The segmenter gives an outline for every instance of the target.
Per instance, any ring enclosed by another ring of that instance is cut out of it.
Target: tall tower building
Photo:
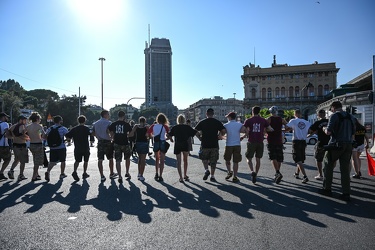
[[[177,108],[172,103],[172,51],[169,39],[161,38],[152,38],[150,46],[146,41],[146,47],[144,51],[145,57],[145,99],[146,108],[155,107],[159,109],[159,111],[165,113],[169,119],[174,118],[177,114]]]

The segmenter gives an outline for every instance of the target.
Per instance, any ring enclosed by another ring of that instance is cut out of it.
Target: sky
[[[149,39],[149,28],[150,24],[150,38],[166,38],[170,40],[172,51],[172,92],[173,104],[182,110],[201,99],[216,97],[244,99],[244,90],[241,78],[244,66],[253,63],[263,68],[271,67],[274,54],[279,64],[297,65],[335,62],[338,70],[337,85],[344,84],[372,68],[372,61],[375,54],[375,0],[257,0],[81,0],[0,0],[0,80],[14,79],[27,90],[38,89],[49,89],[59,94],[68,96],[81,94],[87,97],[86,104],[101,105],[101,56],[106,59],[103,63],[103,84],[104,108],[109,109],[118,104],[128,103],[138,108],[145,101],[131,97],[145,97],[145,44]]]

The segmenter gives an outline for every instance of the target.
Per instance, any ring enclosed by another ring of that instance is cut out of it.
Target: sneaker
[[[64,173],[60,174],[60,179],[66,178],[68,176]]]
[[[332,197],[332,191],[329,189],[319,189],[318,192],[320,194],[326,196]]]
[[[252,172],[251,175],[252,179],[252,183],[255,184],[257,180],[256,179],[257,174],[254,172]]]
[[[323,176],[319,174],[320,175],[315,176],[314,178],[317,180],[323,180]]]
[[[138,179],[140,181],[145,181],[145,178],[143,176],[139,176]]]
[[[14,171],[13,170],[9,170],[11,171],[8,171],[8,174],[7,172],[9,179],[14,179]]]
[[[18,177],[18,181],[21,181],[27,179],[23,174],[20,174]]]
[[[350,194],[342,194],[338,197],[342,200],[348,202],[350,201]]]
[[[89,177],[90,177],[90,175],[86,173],[83,173],[82,176],[83,179],[85,179]]]
[[[358,174],[360,177],[362,176],[361,171],[359,171]]]
[[[275,179],[274,179],[276,184],[279,184],[281,180],[283,177],[284,176],[280,173],[276,173],[275,175]]]
[[[126,180],[130,180],[131,179],[131,175],[128,173],[125,174]]]
[[[207,180],[209,175],[210,175],[210,174],[209,170],[206,170],[204,176],[203,175],[203,180]]]
[[[104,176],[101,177],[101,182],[105,182],[106,181],[106,177]]]
[[[309,180],[307,176],[304,176],[302,180],[302,183],[307,183]]]
[[[116,178],[118,175],[117,173],[113,173],[111,174],[110,174],[109,178],[112,179]]]
[[[239,181],[239,180],[235,175],[232,180],[234,183],[238,183]]]
[[[161,175],[158,179],[159,182],[163,182],[163,179]]]
[[[123,182],[123,181],[122,177],[120,177],[119,176],[118,181],[121,185]]]
[[[48,183],[50,180],[50,176],[49,172],[45,172],[45,179]]]
[[[217,182],[215,177],[212,176],[210,179],[211,182]]]
[[[36,180],[41,180],[41,176],[39,175],[37,175]]]
[[[230,179],[233,175],[233,171],[229,171],[226,177],[225,178],[226,180]]]
[[[2,174],[4,173],[0,174],[0,180],[7,180],[8,178],[4,176],[6,175]]]
[[[152,154],[154,153],[150,152],[149,151],[148,156],[152,156]]]
[[[355,174],[351,176],[353,177],[351,178],[357,179],[361,179],[361,176],[359,174]]]
[[[158,181],[159,177],[158,173],[155,173],[154,179],[157,181]]]
[[[299,177],[299,173],[294,173],[294,175],[293,176],[297,179],[301,179]]]
[[[77,172],[75,170],[72,174],[72,178],[73,177],[75,181],[79,181],[80,179],[78,176]]]

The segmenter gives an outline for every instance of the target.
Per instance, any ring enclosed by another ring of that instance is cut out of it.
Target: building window
[[[279,87],[276,87],[275,90],[275,97],[278,98],[280,97],[280,91]]]
[[[254,88],[252,88],[251,93],[251,98],[254,99],[256,98],[256,89]]]
[[[322,72],[318,72],[318,76],[321,77],[322,77]]]
[[[299,86],[296,86],[295,89],[295,97],[299,97],[300,95]]]
[[[266,98],[266,90],[264,87],[262,90],[262,99],[265,100]]]
[[[310,86],[312,87],[309,87],[309,96],[315,96],[314,90],[314,86]]]
[[[294,89],[291,85],[289,88],[289,97],[293,97],[295,95],[293,93]]]
[[[267,76],[267,80],[271,80],[271,76]]]
[[[327,83],[324,87],[324,95],[325,95],[329,94],[330,90],[329,91],[329,86]]]
[[[309,74],[305,73],[303,74],[304,78],[307,78],[308,75]]]
[[[309,73],[308,76],[309,78],[313,78],[314,77],[314,73]]]
[[[294,75],[292,74],[290,74],[290,79],[293,79]]]
[[[264,76],[262,76],[262,80],[265,80],[267,78]]]
[[[282,87],[281,90],[281,97],[284,98],[285,96],[285,87]]]
[[[295,74],[294,77],[295,79],[299,79],[299,74]]]
[[[252,77],[252,81],[255,81],[255,77]]]
[[[276,80],[279,80],[280,79],[280,75],[276,75]]]
[[[267,97],[268,99],[272,99],[272,90],[273,89],[269,88],[267,90]]]
[[[324,86],[320,85],[318,87],[318,96],[323,96],[323,87]]]
[[[324,72],[326,77],[327,76],[329,75],[329,72]]]

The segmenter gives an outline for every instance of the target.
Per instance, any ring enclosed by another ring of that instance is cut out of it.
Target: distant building
[[[185,111],[186,119],[190,119],[195,124],[200,120],[206,117],[206,109],[210,108],[214,109],[215,114],[215,118],[222,122],[227,122],[227,118],[225,117],[228,113],[233,111],[237,113],[237,117],[240,121],[244,121],[244,114],[245,116],[243,105],[243,101],[238,99],[232,98],[224,99],[219,96],[215,96],[212,98],[205,98],[200,100],[195,103],[190,105]]]
[[[243,75],[241,76],[244,86],[245,97],[243,102],[246,113],[250,113],[251,108],[256,105],[262,108],[267,108],[273,106],[277,106],[281,109],[301,109],[304,117],[306,120],[308,115],[314,113],[318,104],[327,100],[327,96],[331,90],[335,89],[337,85],[337,74],[340,68],[336,68],[335,63],[322,63],[314,62],[313,64],[292,66],[285,64],[276,64],[276,55],[270,68],[263,68],[250,64],[243,67]]]
[[[146,47],[144,51],[145,57],[145,104],[146,108],[155,107],[159,109],[159,111],[165,113],[169,119],[174,119],[177,115],[177,107],[174,106],[172,102],[172,51],[169,39],[161,38],[153,38],[149,46],[146,41]]]

